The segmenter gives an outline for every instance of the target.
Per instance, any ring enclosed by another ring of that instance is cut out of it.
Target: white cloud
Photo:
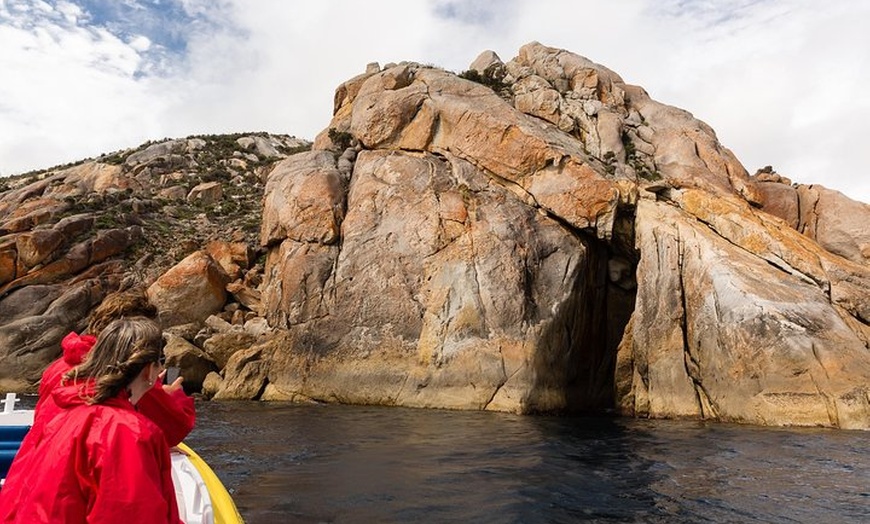
[[[865,124],[870,118],[870,39],[864,30],[870,20],[870,2],[831,2],[823,5],[807,0],[626,0],[607,2],[588,0],[433,1],[373,0],[365,2],[254,0],[187,0],[160,3],[190,18],[167,25],[141,1],[126,12],[142,16],[141,30],[136,32],[136,22],[95,27],[94,17],[80,8],[81,2],[9,0],[0,3],[0,69],[14,72],[0,83],[0,171],[7,173],[54,165],[168,136],[264,130],[311,138],[330,122],[334,87],[364,70],[368,62],[420,61],[460,72],[484,49],[494,50],[505,60],[512,59],[521,45],[533,40],[581,54],[616,71],[629,83],[641,85],[656,99],[688,110],[712,126],[725,146],[731,148],[750,172],[769,164],[797,182],[822,184],[870,202],[870,180],[860,158]]]
[[[82,9],[78,5],[65,1],[58,1],[56,7],[57,11],[62,15],[67,22],[75,24],[83,14]]]
[[[870,53],[870,39],[860,27],[870,21],[870,6],[845,9],[845,3],[830,3],[823,10],[806,2],[753,3],[744,13],[745,17],[721,23],[712,35],[689,39],[671,54],[680,64],[669,63],[668,70],[679,74],[661,76],[672,81],[663,85],[662,96],[691,111],[714,127],[721,141],[734,151],[750,172],[765,165],[771,164],[781,173],[803,183],[818,183],[844,191],[855,198],[870,202],[870,187],[865,176],[856,176],[858,141],[870,113],[868,98],[862,94],[870,76],[867,60]],[[678,78],[686,79],[685,83],[673,82]]]
[[[137,35],[130,39],[128,43],[131,48],[137,52],[141,53],[150,49],[152,43],[150,39],[145,36],[141,35]]]
[[[146,137],[141,130],[148,125],[137,113],[143,99],[150,99],[152,95],[132,78],[139,62],[137,51],[103,29],[81,27],[68,23],[68,14],[75,11],[67,8],[62,12],[45,10],[51,7],[41,2],[32,6],[47,16],[29,18],[26,25],[0,24],[0,48],[4,49],[1,70],[8,72],[0,86],[0,170],[11,172],[47,166],[96,154],[106,149],[125,147]]]

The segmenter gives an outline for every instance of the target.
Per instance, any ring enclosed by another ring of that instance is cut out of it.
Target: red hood
[[[96,342],[96,338],[92,335],[79,335],[74,332],[71,332],[62,340],[61,345],[63,352],[63,359],[69,366],[73,367],[79,365]]]
[[[88,380],[61,384],[52,390],[51,394],[57,406],[63,409],[70,409],[80,405],[85,405],[93,395],[95,387],[95,381],[92,379]],[[129,393],[126,389],[122,389],[118,396],[107,400],[100,404],[107,405],[129,407],[129,409],[134,409],[132,404],[129,401]]]

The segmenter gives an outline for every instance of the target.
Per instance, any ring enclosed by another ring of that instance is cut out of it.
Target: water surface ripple
[[[695,422],[575,417],[514,416],[510,414],[374,407],[301,405],[249,402],[199,402],[197,427],[186,441],[207,460],[231,490],[247,523],[405,523],[409,522],[514,523],[865,523],[870,522],[870,460],[867,456],[869,433],[857,431],[764,428]]]

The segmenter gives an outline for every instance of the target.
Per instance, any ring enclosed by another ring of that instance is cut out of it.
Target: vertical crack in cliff
[[[487,410],[495,398],[511,377],[508,376],[506,371],[505,362],[502,345],[499,345],[498,350],[500,357],[501,371],[502,379],[493,389],[492,393],[489,397],[483,404],[482,409]],[[515,375],[520,370],[516,370],[511,376]]]
[[[469,243],[471,254],[471,268],[475,286],[474,297],[479,306],[482,318],[482,322],[485,332],[490,332],[490,328],[485,304],[481,296],[481,287],[478,275],[479,273],[477,265],[478,263],[478,254],[475,245],[473,227],[468,231],[469,239]],[[472,220],[471,214],[468,220]]]
[[[332,262],[332,267],[329,275],[324,280],[323,289],[328,292],[329,304],[335,304],[337,300],[337,280],[339,259],[342,252],[344,236],[342,231],[336,244],[336,252]],[[320,304],[322,305],[325,299],[325,293],[321,292],[320,295]]]
[[[818,349],[814,341],[810,340],[812,353],[817,362],[824,373],[826,379],[830,380],[830,377],[826,368],[822,361],[818,352]]]
[[[336,303],[337,283],[337,278],[339,266],[339,260],[343,251],[343,246],[345,239],[345,233],[344,220],[347,216],[350,205],[349,201],[351,190],[351,185],[354,179],[353,174],[356,161],[356,154],[346,178],[341,177],[343,196],[340,203],[340,216],[333,210],[335,221],[338,229],[338,233],[334,244],[335,248],[335,252],[330,273],[323,281],[322,288],[319,299],[318,311],[323,311],[327,312],[323,316],[328,316],[329,306]],[[330,247],[325,244],[318,243],[325,247]]]
[[[839,418],[836,403],[832,396],[824,392],[816,379],[814,373],[810,370],[809,376],[818,394],[824,401],[829,420],[832,427],[839,427]],[[815,342],[811,341],[811,350],[814,357],[824,374],[826,381],[830,381],[830,377],[826,368],[822,362]]]
[[[833,398],[828,394],[824,392],[812,372],[810,372],[809,375],[819,395],[824,399],[828,414],[829,420],[833,427],[839,427],[838,412],[836,404]],[[830,376],[826,367],[822,361],[817,346],[814,341],[811,341],[811,348],[813,356],[818,363],[824,374],[826,381],[830,382]]]
[[[412,380],[412,372],[406,372],[401,384],[397,385],[396,390],[391,399],[393,405],[397,406],[402,405],[401,399],[403,394],[406,390],[410,381]],[[428,386],[428,383],[418,381],[416,386],[416,390],[418,392]]]
[[[801,197],[801,193],[796,188],[794,194],[794,198],[796,205],[796,211],[797,221],[794,227],[795,230],[804,235],[804,227],[802,218],[803,216],[803,209],[804,205],[803,200]]]
[[[695,392],[699,411],[702,418],[718,419],[718,411],[703,383],[701,375],[701,366],[699,361],[691,352],[691,338],[689,334],[689,308],[684,277],[685,271],[685,253],[686,245],[677,230],[678,255],[677,266],[682,313],[680,317],[680,326],[683,340],[684,368],[688,377],[692,382]]]
[[[439,153],[431,153],[431,155],[441,161],[448,171],[447,175],[453,186],[448,190],[439,190],[431,183],[438,171],[433,164],[431,171],[430,188],[437,203],[437,209],[441,210],[443,206],[442,194],[456,192],[462,197],[467,212],[470,205],[466,200],[472,192],[460,179],[455,170],[452,162],[445,156]],[[463,221],[452,218],[444,218],[439,211],[438,218],[438,230],[436,243],[431,250],[423,255],[423,259],[428,259],[438,254],[460,240],[463,235],[448,235],[446,226],[451,223],[461,226],[468,230],[469,226],[467,215]]]
[[[802,194],[809,196],[808,197],[811,201],[806,203],[800,191],[797,193],[798,207],[798,226],[797,230],[802,234],[814,240],[816,239],[818,213],[817,209],[820,198],[818,193],[812,194],[807,191]],[[812,189],[813,185],[809,185],[807,190]],[[808,208],[805,214],[804,207]]]
[[[686,138],[692,141],[692,145],[695,156],[702,162],[707,171],[713,172],[713,170],[701,154],[697,141],[685,134],[683,134]]]

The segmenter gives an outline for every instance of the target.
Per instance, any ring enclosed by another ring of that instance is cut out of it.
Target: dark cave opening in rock
[[[636,273],[639,257],[634,247],[634,209],[625,207],[619,210],[611,239],[605,241],[581,233],[586,250],[583,263],[575,281],[572,296],[543,337],[541,351],[536,355],[535,370],[537,376],[534,391],[528,400],[529,411],[554,411],[551,407],[562,405],[557,411],[568,414],[585,413],[611,413],[616,403],[614,381],[617,351],[635,307],[637,286]]]

